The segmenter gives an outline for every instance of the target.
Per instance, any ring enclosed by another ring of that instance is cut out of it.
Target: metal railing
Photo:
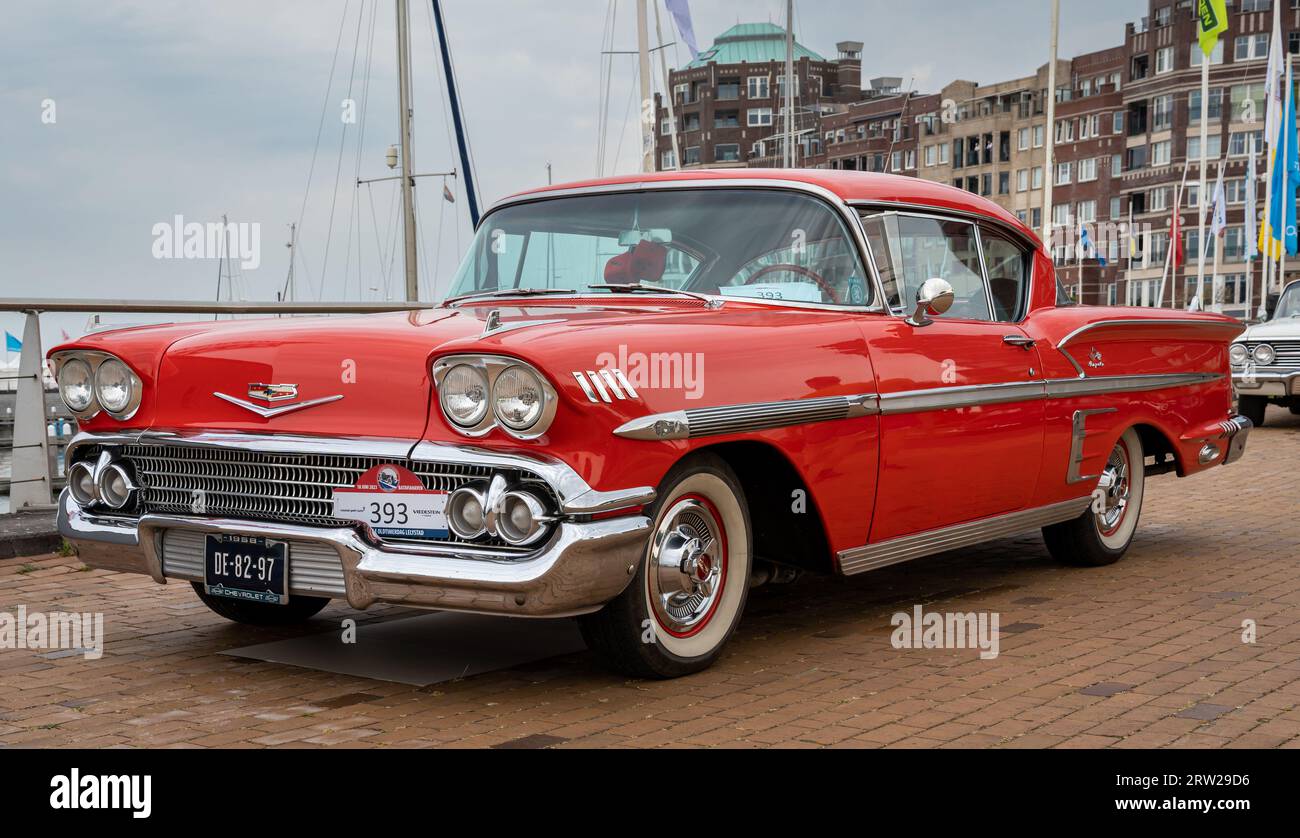
[[[44,361],[40,332],[40,314],[51,312],[247,315],[350,314],[419,310],[430,307],[431,303],[413,302],[352,303],[296,302],[230,302],[151,300],[140,301],[40,298],[0,298],[0,311],[25,313],[25,319],[17,374],[0,373],[0,380],[16,381],[12,438],[11,475],[8,482],[10,511],[51,506],[54,498],[55,475],[45,412]]]

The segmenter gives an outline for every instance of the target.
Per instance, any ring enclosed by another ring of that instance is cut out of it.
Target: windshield
[[[1300,283],[1294,283],[1285,290],[1279,300],[1274,315],[1274,319],[1279,319],[1295,317],[1300,317]]]
[[[860,306],[873,304],[871,288],[840,216],[816,198],[788,191],[745,189],[686,189],[555,198],[508,206],[490,215],[479,228],[447,297],[512,289],[560,289],[587,294],[592,285],[642,284],[716,295]]]

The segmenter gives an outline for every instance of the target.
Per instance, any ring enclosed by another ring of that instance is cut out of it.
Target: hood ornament
[[[296,398],[298,391],[298,384],[281,384],[249,383],[247,392],[248,397],[262,400],[271,403]]]
[[[266,407],[220,392],[212,392],[214,397],[235,405],[265,418],[271,418],[287,413],[340,400],[345,396],[340,394],[274,407]],[[299,392],[296,384],[275,384],[251,383],[248,387],[248,396],[272,403],[295,398]]]

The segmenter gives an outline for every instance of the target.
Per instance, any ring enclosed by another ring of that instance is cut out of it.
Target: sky
[[[398,140],[394,0],[224,0],[220,3],[175,3],[162,0],[66,0],[56,3],[7,3],[0,35],[0,297],[52,297],[82,299],[215,299],[220,260],[165,251],[177,224],[229,221],[243,225],[258,258],[232,260],[233,285],[223,276],[222,299],[272,300],[287,284],[289,224],[300,224],[294,287],[298,300],[377,300],[403,296],[399,221],[393,180],[357,187],[354,179],[389,176],[384,151]],[[546,183],[548,163],[555,183],[597,176],[602,42],[611,0],[442,0],[482,204]],[[798,0],[795,15],[796,39],[829,58],[839,40],[864,40],[863,77],[896,76],[928,93],[957,77],[984,83],[1027,75],[1048,60],[1049,3],[1044,0]],[[458,169],[428,1],[411,0],[415,171],[423,173]],[[442,177],[418,180],[422,300],[444,292],[472,233],[461,180],[445,180],[457,203],[442,200]],[[1144,0],[1064,0],[1060,50],[1062,58],[1121,44],[1126,23],[1147,13]],[[615,55],[609,85],[605,174],[636,170],[637,124],[626,117],[635,87],[635,55]],[[784,22],[785,0],[690,0],[700,48],[736,22]],[[87,314],[42,316],[44,347],[86,330]],[[635,50],[634,0],[615,0],[613,50]],[[0,327],[21,336],[22,315],[0,313]],[[666,47],[670,68],[690,60],[683,44]],[[152,322],[158,316],[106,315],[105,322]],[[670,16],[661,9],[664,42],[678,41]]]

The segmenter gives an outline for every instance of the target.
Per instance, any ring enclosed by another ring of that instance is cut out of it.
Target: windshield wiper
[[[485,298],[515,296],[534,296],[556,294],[575,294],[575,290],[559,288],[524,288],[520,289],[499,289],[488,291],[479,291],[461,295],[444,300],[443,306],[473,298]]]
[[[703,301],[708,308],[720,308],[724,302],[720,299],[712,298],[700,293],[666,287],[634,283],[607,283],[589,285],[588,288],[596,290],[607,290],[613,293],[629,293],[642,292],[675,294],[685,296]]]

